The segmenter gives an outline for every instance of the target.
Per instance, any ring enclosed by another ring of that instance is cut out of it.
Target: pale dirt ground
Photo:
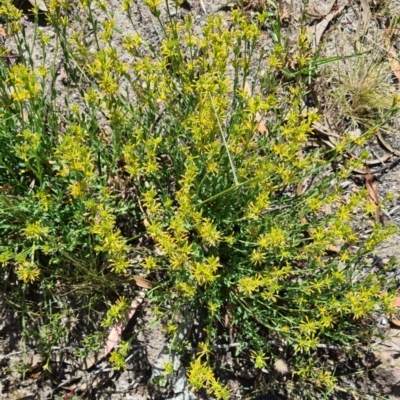
[[[166,344],[166,340],[160,326],[150,327],[148,323],[152,317],[146,312],[146,301],[128,330],[139,333],[126,371],[119,373],[112,371],[108,362],[103,360],[96,363],[93,359],[88,360],[89,366],[82,365],[72,356],[73,342],[61,351],[55,348],[51,366],[53,374],[51,378],[41,372],[42,359],[32,342],[23,354],[18,316],[6,306],[1,295],[0,302],[0,398],[18,400],[51,399],[58,395],[64,400],[70,399],[75,391],[80,390],[82,398],[108,400],[127,399],[131,400],[158,399],[188,399],[188,393],[174,393],[169,389],[156,388],[148,384],[152,371],[152,367]],[[364,394],[371,388],[380,388],[383,398],[400,399],[400,341],[397,337],[400,330],[390,328],[388,323],[384,319],[380,321],[382,330],[389,336],[384,342],[377,341],[376,351],[381,353],[382,366],[375,374],[369,371],[370,365],[367,360],[359,365],[360,374],[350,377],[347,383],[351,387],[360,389]],[[343,18],[344,24],[339,25],[340,35],[332,35],[326,48],[326,55],[337,54],[338,48],[345,54],[354,50],[354,41],[360,18],[360,5],[355,1],[343,2],[346,6]],[[382,198],[389,192],[395,195],[386,210],[390,218],[400,229],[400,165],[383,174],[379,183],[379,194]],[[137,29],[144,38],[156,46],[160,42],[162,35],[154,19],[141,0],[134,5],[134,17]],[[188,0],[177,16],[179,18],[189,12],[194,16],[197,25],[201,27],[207,14],[227,11],[219,11],[222,5],[229,4],[228,0]],[[80,99],[76,88],[67,88],[61,57],[50,45],[49,54],[54,55],[59,65],[57,89],[61,107],[63,97],[68,96],[72,99]],[[246,397],[244,387],[251,388],[252,382],[242,371],[228,376],[228,383],[232,390],[232,399],[242,399]],[[392,255],[400,260],[400,232],[376,252],[377,259],[384,264]],[[109,0],[109,7],[115,11],[115,18],[120,29],[125,33],[132,30],[131,24],[119,10],[120,0]],[[289,21],[297,21],[301,12],[301,4],[296,0],[285,5],[285,18]],[[310,9],[322,15],[333,1],[315,0],[308,5]],[[397,121],[393,121],[394,134],[386,136],[393,147],[400,150],[400,132],[397,128]],[[369,146],[377,157],[383,157],[388,152],[374,140]],[[379,26],[374,19],[371,23],[371,34],[370,39],[375,40],[379,35]],[[25,23],[28,34],[28,38],[32,38],[33,26],[29,19],[25,17]],[[354,398],[349,391],[344,391],[335,398],[349,399]],[[23,364],[30,366],[24,376],[18,366]],[[121,51],[121,39],[116,36],[115,45]],[[70,29],[84,33],[84,27],[75,26]],[[356,184],[350,180],[347,190],[352,191]],[[398,279],[399,269],[392,271],[392,276]],[[394,3],[392,13],[398,13],[399,7]],[[78,326],[75,330],[78,336],[84,334]],[[273,399],[274,396],[265,395],[258,399]],[[40,62],[40,51],[35,53],[36,60]],[[13,44],[6,40],[6,45],[13,50]],[[129,54],[123,54],[124,61],[129,61]],[[51,28],[43,26],[43,30],[51,33]],[[98,13],[99,22],[103,17]],[[73,379],[82,376],[80,380]],[[230,363],[229,356],[226,364]]]

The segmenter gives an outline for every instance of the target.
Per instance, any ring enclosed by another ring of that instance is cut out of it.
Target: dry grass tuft
[[[396,91],[392,81],[392,74],[388,64],[378,52],[370,53],[354,58],[346,59],[330,66],[331,80],[331,87],[329,95],[333,105],[333,108],[337,111],[338,119],[354,128],[361,126],[368,127],[374,124],[377,116],[383,115],[393,104],[393,99],[395,95]]]

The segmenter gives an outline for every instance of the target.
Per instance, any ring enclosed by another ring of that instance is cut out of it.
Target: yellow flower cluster
[[[0,16],[4,18],[7,22],[10,29],[13,34],[19,31],[21,27],[20,24],[20,20],[23,15],[23,11],[15,7],[13,0],[5,0],[0,3]]]
[[[40,270],[36,264],[32,261],[24,261],[22,262],[17,264],[16,274],[17,274],[18,279],[19,279],[25,283],[31,283],[38,280],[40,275]]]
[[[288,275],[294,270],[288,263],[287,265],[280,268],[275,267],[273,268],[267,268],[262,274],[258,274],[253,277],[247,277],[239,279],[238,284],[238,289],[245,296],[251,297],[253,293],[260,292],[262,300],[276,302],[279,292],[283,286],[283,282]]]
[[[204,364],[199,356],[195,361],[191,362],[188,372],[188,380],[190,384],[194,390],[199,390],[205,388],[207,389],[207,391],[218,399],[228,399],[230,395],[228,389],[221,384],[215,377],[212,369],[205,361]]]
[[[33,223],[27,222],[26,226],[22,231],[27,238],[29,239],[36,240],[40,240],[47,236],[47,235],[49,231],[47,227],[42,226],[41,221],[37,221]]]
[[[42,70],[33,71],[32,68],[26,66],[22,64],[16,64],[9,68],[9,83],[11,91],[11,96],[14,101],[21,103],[26,101],[32,99],[40,98],[40,94],[42,89],[40,82],[38,78],[42,75]]]
[[[56,158],[59,164],[61,164],[59,173],[63,176],[67,176],[74,172],[81,172],[84,178],[90,179],[93,175],[94,171],[94,162],[92,152],[90,148],[86,143],[87,135],[86,131],[80,125],[69,125],[65,134],[60,136],[59,143],[55,151]]]
[[[91,211],[93,215],[92,221],[91,232],[97,235],[100,242],[100,245],[95,246],[95,250],[99,252],[104,252],[108,255],[111,266],[115,272],[119,273],[126,272],[126,271],[130,264],[128,257],[129,247],[121,233],[115,226],[115,219],[114,210],[100,202],[99,204],[92,207]]]
[[[129,309],[130,305],[130,304],[125,296],[121,296],[115,303],[116,304],[111,305],[107,312],[106,318],[103,320],[102,325],[107,326],[112,326],[117,322],[124,319],[125,317],[125,312]]]
[[[28,162],[29,158],[34,157],[36,153],[40,146],[41,141],[41,137],[37,132],[33,132],[28,129],[26,129],[17,135],[23,139],[23,143],[16,145],[15,148],[17,155],[26,162]]]
[[[130,347],[130,343],[125,341],[120,341],[118,346],[111,354],[109,359],[114,369],[119,370],[124,369],[126,366],[125,360],[127,357],[129,353]]]

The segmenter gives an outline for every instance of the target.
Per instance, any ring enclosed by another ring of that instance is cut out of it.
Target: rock
[[[160,353],[157,358],[152,365],[152,375],[150,379],[150,383],[154,382],[156,378],[163,375],[165,371],[165,365],[171,361],[175,371],[179,369],[181,364],[179,357],[170,354],[168,346],[165,346]]]
[[[185,368],[181,367],[178,372],[176,381],[175,382],[173,386],[173,390],[175,394],[180,393],[184,393],[184,392],[188,385],[187,377],[186,376],[186,372]]]
[[[178,381],[181,376],[181,381],[180,386],[182,383],[182,371],[180,357],[175,352],[171,352],[168,345],[165,345],[151,366],[152,368],[152,375],[149,382],[154,383],[157,377],[161,377],[164,373],[166,363],[172,363],[174,371],[178,371]],[[193,324],[193,319],[190,313],[182,314],[182,320],[179,326],[177,336],[177,340],[182,341],[186,340],[190,334]],[[186,378],[184,369],[183,374]],[[177,393],[174,389],[174,393]]]
[[[396,329],[390,329],[387,334],[384,340],[377,343],[373,346],[376,356],[381,364],[373,372],[375,382],[381,389],[384,394],[395,396],[396,399],[400,394],[400,331]]]

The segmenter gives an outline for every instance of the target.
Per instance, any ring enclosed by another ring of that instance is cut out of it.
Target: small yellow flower
[[[39,240],[44,238],[48,234],[49,230],[47,227],[42,226],[41,222],[39,221],[35,221],[37,222],[31,223],[27,222],[26,227],[22,229],[23,232],[28,239]]]
[[[220,241],[222,237],[221,234],[213,224],[211,220],[207,218],[204,218],[200,226],[198,227],[199,233],[201,237],[204,242],[205,243],[211,246],[216,246]]]
[[[176,291],[177,290],[183,297],[191,299],[196,293],[197,289],[195,285],[183,282],[179,282],[175,284]]]
[[[278,227],[273,227],[269,232],[260,236],[258,243],[258,245],[262,247],[267,249],[270,248],[275,248],[284,246],[286,243],[286,235],[284,231],[280,228]]]
[[[25,283],[31,283],[39,279],[40,274],[40,270],[39,269],[34,262],[25,261],[19,264],[18,264],[16,272],[17,274],[18,279],[22,280]]]
[[[45,211],[48,211],[49,207],[53,204],[53,202],[50,195],[47,193],[43,191],[38,191],[40,192],[36,193],[34,197],[38,199],[40,207]]]
[[[212,354],[211,348],[209,344],[210,343],[201,342],[198,344],[199,350],[196,354],[201,357],[205,355],[208,360],[209,355]]]
[[[146,258],[142,264],[142,265],[147,271],[151,271],[152,270],[157,269],[157,260],[155,257],[151,256],[147,257]]]
[[[266,255],[265,253],[258,249],[253,249],[253,250],[250,256],[250,262],[255,265],[260,265],[265,261]]]
[[[70,193],[71,191],[71,196],[76,199],[84,200],[85,198],[87,188],[86,185],[86,181],[82,180],[81,181],[77,181],[73,182],[69,185]]]
[[[257,352],[253,351],[252,352],[251,358],[253,359],[255,367],[259,369],[265,368],[266,366],[266,362],[269,358],[270,357],[266,357],[265,353],[261,351]]]
[[[162,4],[162,0],[144,0],[144,2],[149,8],[152,13],[156,12],[157,7],[158,7]]]
[[[165,328],[166,333],[171,336],[175,335],[176,334],[178,330],[178,326],[175,324],[171,322],[168,322]]]
[[[125,369],[126,365],[125,360],[128,354],[129,350],[129,342],[127,342],[121,341],[119,344],[118,348],[117,348],[111,353],[110,357],[110,361],[113,366],[114,369],[117,370]]]
[[[130,305],[130,304],[125,296],[122,296],[108,309],[106,317],[103,321],[101,325],[106,326],[111,326],[117,322],[121,321],[120,320],[125,318],[125,312],[129,309]]]
[[[13,258],[14,255],[13,252],[8,249],[0,253],[0,264],[3,265]]]
[[[191,268],[193,278],[197,281],[199,285],[205,285],[209,283],[212,283],[220,276],[215,274],[220,266],[219,257],[212,256],[207,258],[202,262],[195,262]]]
[[[173,361],[169,360],[162,366],[163,371],[164,369],[164,374],[165,376],[169,376],[173,375],[174,371]]]
[[[258,291],[259,287],[263,284],[262,276],[258,275],[254,277],[248,277],[240,279],[238,283],[238,287],[241,292],[246,296],[250,296],[253,292]]]

